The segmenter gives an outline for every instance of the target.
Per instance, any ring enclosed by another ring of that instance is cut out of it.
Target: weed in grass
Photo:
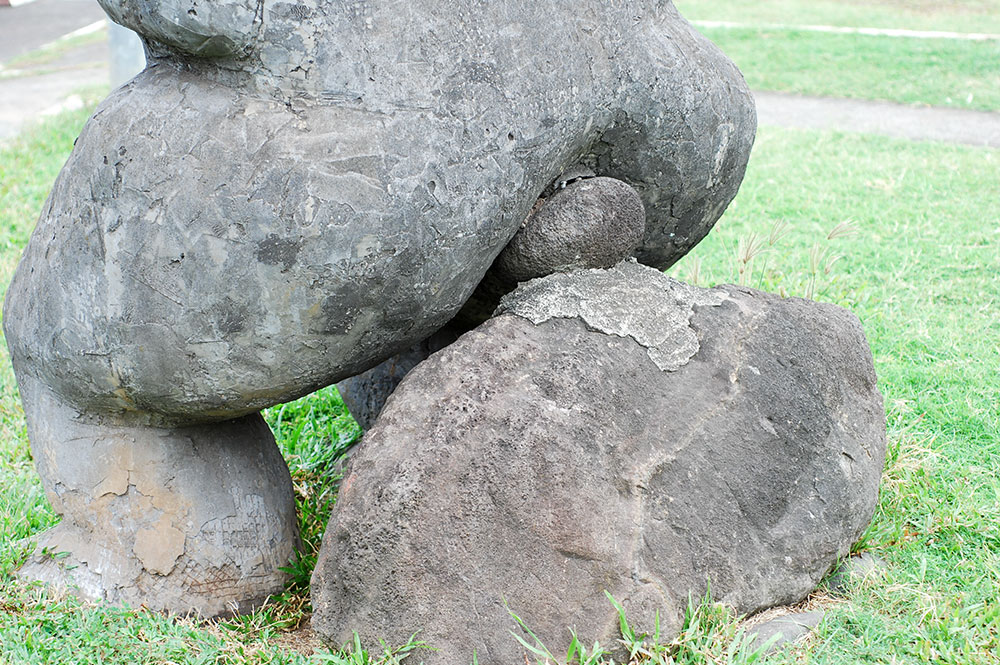
[[[702,282],[701,275],[701,258],[695,258],[688,262],[688,272],[685,281],[695,286],[700,286]]]
[[[753,284],[754,262],[759,256],[764,256],[764,262],[756,288],[761,289],[773,289],[783,297],[790,296],[787,285],[796,281],[785,272],[774,270],[768,272],[768,255],[774,252],[776,246],[789,230],[786,222],[778,219],[765,237],[753,232],[738,237],[734,259],[736,282],[743,287]],[[818,286],[822,284],[821,280],[827,279],[831,284],[837,280],[832,269],[844,256],[832,253],[829,242],[837,238],[854,236],[858,232],[851,220],[838,223],[826,236],[826,244],[816,243],[811,246],[808,253],[808,264],[804,280],[803,296],[808,299],[816,299]],[[690,262],[689,282],[696,284],[701,277],[701,259],[695,256]]]
[[[229,619],[221,621],[218,625],[239,639],[265,641],[272,639],[279,632],[293,630],[299,628],[307,616],[307,602],[302,595],[285,594],[267,599],[263,605],[250,614],[236,615]]]
[[[767,259],[769,250],[773,250],[780,241],[788,232],[788,225],[782,220],[776,220],[772,226],[767,238],[767,247],[761,251],[765,253],[764,264],[762,268],[760,280],[757,285],[758,290],[762,287],[764,276],[767,275],[768,261]],[[788,297],[787,291],[783,285],[778,285],[778,292],[783,297]]]
[[[809,262],[808,275],[805,295],[806,299],[813,299],[816,295],[816,290],[820,279],[830,277],[836,263],[845,257],[841,255],[832,253],[830,245],[826,244],[813,244],[809,251]],[[857,234],[857,230],[852,221],[846,220],[837,224],[826,236],[827,242],[843,237],[849,237]]]
[[[755,232],[748,235],[739,237],[736,254],[736,266],[738,277],[738,284],[746,287],[752,275],[752,262],[764,249],[764,241]]]
[[[571,629],[571,642],[564,660],[559,660],[545,645],[542,641],[505,602],[505,606],[509,614],[520,629],[530,640],[513,630],[509,632],[527,652],[539,659],[539,663],[567,665],[603,665],[611,654],[595,642],[592,648],[588,650],[579,640],[576,632]]]
[[[609,649],[595,642],[588,650],[574,631],[570,631],[571,641],[564,658],[556,657],[518,615],[508,608],[508,612],[527,639],[517,632],[510,631],[524,649],[535,657],[538,664],[555,665],[690,665],[705,663],[724,665],[751,665],[760,661],[776,640],[777,636],[760,645],[754,646],[755,636],[739,625],[741,620],[727,605],[713,603],[709,590],[699,603],[690,598],[679,634],[669,641],[662,631],[659,613],[655,616],[652,634],[638,632],[629,622],[624,608],[610,593],[604,592],[617,613],[619,634],[618,644]]]
[[[335,653],[319,654],[314,656],[314,660],[321,663],[331,663],[335,665],[397,665],[406,659],[412,656],[419,659],[415,652],[422,650],[432,650],[426,643],[416,640],[417,634],[412,635],[406,644],[398,647],[391,647],[382,642],[380,652],[374,653],[363,648],[358,635],[355,631],[353,645]]]

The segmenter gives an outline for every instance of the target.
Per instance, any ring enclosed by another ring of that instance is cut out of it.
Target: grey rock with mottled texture
[[[690,595],[701,597],[710,578],[713,597],[744,612],[800,601],[864,530],[874,508],[884,455],[885,425],[870,354],[857,318],[841,308],[729,286],[706,290],[684,285],[632,262],[611,269],[561,274],[526,283],[504,301],[500,314],[417,366],[401,383],[353,459],[333,513],[313,579],[314,627],[336,643],[356,630],[367,639],[405,640],[414,631],[442,651],[426,655],[426,662],[470,662],[474,648],[484,665],[523,661],[504,601],[556,652],[568,644],[570,626],[584,639],[613,645],[618,619],[603,591],[622,601],[639,629],[651,628],[654,611],[661,610],[667,635],[677,628]]]
[[[645,232],[645,213],[640,195],[624,182],[611,178],[594,177],[592,171],[578,168],[561,175],[536,204],[528,218],[497,258],[453,322],[469,330],[491,317],[502,297],[516,288],[519,283],[554,273],[584,268],[610,268],[632,254]]]
[[[533,213],[496,259],[492,267],[506,278],[517,283],[559,272],[583,268],[610,268],[629,256],[641,241],[645,230],[645,214],[641,198],[636,191],[620,180],[602,177],[580,179],[560,189]]]
[[[337,388],[346,407],[359,426],[364,430],[370,430],[389,397],[406,374],[431,354],[424,341],[360,374],[337,383]]]
[[[431,355],[455,341],[460,334],[450,327],[446,327],[414,346],[367,371],[338,383],[337,388],[348,410],[363,430],[368,430],[373,426],[385,403],[408,372]]]
[[[823,620],[825,613],[821,611],[810,611],[784,615],[754,627],[747,633],[754,636],[750,644],[751,650],[759,650],[766,646],[763,650],[764,655],[777,651],[788,644],[802,639],[814,630]]]

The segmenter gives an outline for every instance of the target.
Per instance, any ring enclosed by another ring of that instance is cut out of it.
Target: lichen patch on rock
[[[697,353],[699,346],[697,335],[689,322],[696,306],[717,306],[727,298],[723,292],[693,288],[634,261],[626,261],[609,270],[598,269],[555,274],[528,282],[503,299],[497,313],[518,315],[537,325],[554,318],[576,318],[584,322],[590,329],[610,335],[630,338],[645,348],[651,360],[663,371],[673,371],[684,365]]]

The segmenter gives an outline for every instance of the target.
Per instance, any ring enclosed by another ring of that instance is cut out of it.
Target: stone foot
[[[267,425],[258,414],[219,423],[170,428],[117,424],[107,417],[80,415],[46,390],[21,381],[34,457],[50,501],[62,523],[32,538],[38,544],[34,554],[18,572],[22,579],[42,580],[84,597],[180,613],[194,612],[207,617],[246,611],[283,588],[285,576],[278,568],[287,565],[297,542],[297,522],[290,476]]]

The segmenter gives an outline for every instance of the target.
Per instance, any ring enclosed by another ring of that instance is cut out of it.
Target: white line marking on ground
[[[55,115],[64,111],[75,111],[83,108],[85,104],[81,96],[77,94],[74,94],[69,96],[64,100],[41,111],[39,115],[46,116],[50,116]]]
[[[102,19],[93,23],[61,36],[58,41],[69,39],[76,37],[83,36],[97,32],[106,27],[107,23],[106,21]]]
[[[981,41],[1000,40],[1000,34],[980,33],[965,33],[942,31],[920,31],[901,29],[891,29],[860,27],[847,27],[823,25],[803,25],[766,23],[762,24],[719,21],[691,20],[692,24],[708,28],[746,28],[794,30],[813,32],[848,34],[926,39],[947,39],[973,41]]]
[[[38,50],[43,51],[59,47],[64,42],[73,38],[93,34],[107,28],[107,20],[100,20],[93,23],[63,35],[55,40],[38,47]]]

